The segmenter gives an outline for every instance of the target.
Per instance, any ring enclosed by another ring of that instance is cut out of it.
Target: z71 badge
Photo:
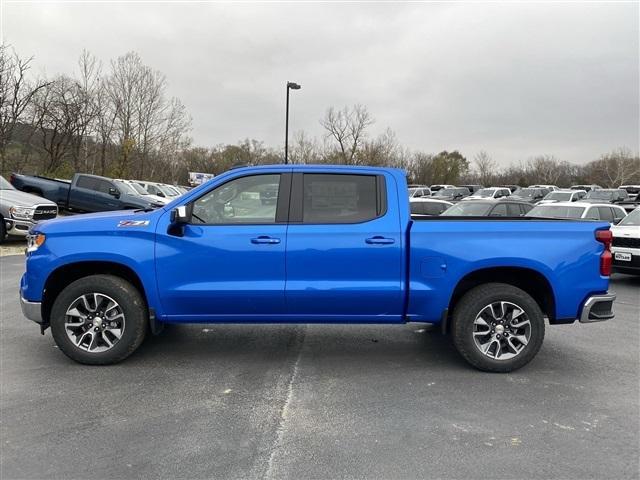
[[[123,220],[118,223],[117,227],[144,227],[149,225],[149,220]]]

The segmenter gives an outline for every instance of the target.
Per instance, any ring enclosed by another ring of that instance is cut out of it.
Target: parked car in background
[[[470,195],[470,191],[465,187],[452,187],[448,188],[445,188],[438,191],[431,198],[448,201],[454,203],[459,201]]]
[[[80,212],[94,212],[131,209],[142,209],[155,208],[162,205],[133,194],[121,191],[116,185],[112,179],[95,175],[83,174],[74,174],[72,181],[66,181],[37,176],[32,176],[17,174],[12,174],[10,180],[14,187],[25,192],[34,193],[56,203],[60,208]]]
[[[613,268],[616,272],[640,275],[640,208],[636,208],[616,225],[611,228],[613,236],[612,248],[613,260]]]
[[[447,201],[424,197],[420,198],[410,198],[410,208],[412,217],[418,218],[426,216],[435,216],[439,215],[453,205],[453,203]]]
[[[559,202],[555,203],[535,206],[527,215],[531,217],[544,218],[581,219],[599,220],[608,222],[613,225],[618,223],[627,215],[625,210],[619,206],[604,203],[600,204],[594,204],[582,202]]]
[[[432,193],[432,195],[436,195],[440,190],[448,188],[455,188],[455,186],[453,185],[440,184],[430,185],[430,189]]]
[[[409,186],[408,190],[409,194],[409,198],[414,198],[429,197],[432,193],[430,188],[426,186],[416,185],[412,185],[414,186]]]
[[[171,192],[171,196],[173,197],[177,197],[183,194],[176,186],[167,184],[162,184],[163,186]]]
[[[464,201],[469,201],[479,199],[495,199],[507,197],[511,195],[510,189],[506,188],[492,187],[490,188],[483,188],[477,191],[468,197],[464,198]]]
[[[541,188],[549,190],[547,191],[552,191],[559,190],[560,188],[554,185],[532,185],[528,187],[531,188]]]
[[[152,182],[135,180],[134,181],[143,187],[148,193],[164,198],[168,199],[170,201],[177,196],[176,192],[172,189],[167,188],[167,186],[156,182]]]
[[[599,189],[597,190],[592,190],[588,192],[582,201],[590,203],[602,203],[606,202],[611,203],[619,203],[628,200],[628,195],[626,190],[618,189]]]
[[[483,185],[459,185],[459,187],[466,188],[468,188],[472,195],[476,193],[478,191],[486,187],[482,186]]]
[[[531,203],[536,203],[541,200],[549,193],[550,193],[547,189],[538,187],[535,188],[531,187],[527,187],[516,191],[512,196],[515,200],[520,200]]]
[[[173,208],[71,217],[44,222],[31,231],[19,298],[25,316],[39,324],[41,333],[50,327],[59,350],[77,362],[98,365],[112,364],[122,360],[139,348],[148,330],[157,334],[166,323],[300,323],[403,324],[416,321],[435,324],[444,333],[450,333],[458,352],[476,369],[508,373],[529,363],[541,349],[547,325],[598,321],[612,319],[615,294],[609,293],[611,231],[605,222],[564,222],[522,218],[484,218],[472,221],[435,217],[411,220],[405,175],[399,169],[367,167],[284,165],[233,169],[174,201]],[[266,185],[279,185],[276,204],[264,206],[257,199],[260,190]]]
[[[575,190],[584,190],[588,192],[592,190],[596,190],[602,188],[601,186],[594,184],[588,184],[586,185],[573,185],[569,188]]]
[[[515,201],[505,198],[506,199],[494,200],[489,199],[483,200],[466,200],[458,203],[452,206],[442,213],[442,216],[480,216],[503,217],[522,217],[534,207],[530,203],[519,201]]]
[[[624,190],[628,193],[629,199],[634,200],[640,200],[640,185],[621,185],[621,186],[617,188]]]
[[[148,201],[163,205],[169,203],[170,199],[150,194],[139,184],[137,182],[130,180],[118,179],[114,179],[114,183],[118,186],[118,188],[127,193],[138,196]]]
[[[518,185],[514,185],[513,184],[509,185],[498,185],[498,187],[503,188],[507,188],[513,193],[518,190],[522,188]]]
[[[561,202],[574,202],[584,198],[587,192],[583,190],[572,190],[559,190],[553,191],[547,194],[543,199],[538,202],[539,205],[544,204],[554,203]]]
[[[8,182],[5,178],[0,176],[0,244],[9,236],[23,237],[27,235],[29,229],[39,221],[55,218],[58,213],[58,209],[55,203],[44,198],[31,194],[19,191]]]

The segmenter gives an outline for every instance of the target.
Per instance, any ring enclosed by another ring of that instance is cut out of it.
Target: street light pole
[[[289,115],[289,89],[298,90],[302,87],[298,84],[293,82],[288,81],[286,85],[286,113],[285,136],[285,150],[284,163],[288,165],[288,137]]]

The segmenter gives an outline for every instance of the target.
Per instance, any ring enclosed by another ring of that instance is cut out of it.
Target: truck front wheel
[[[524,291],[511,285],[498,283],[491,283],[475,287],[464,295],[454,310],[452,327],[453,341],[460,354],[472,365],[481,370],[491,372],[510,372],[523,366],[533,359],[541,347],[545,334],[544,316],[536,301]]]
[[[51,311],[50,322],[53,338],[62,352],[73,360],[84,364],[103,365],[116,363],[126,358],[137,349],[146,335],[148,320],[146,305],[139,291],[127,281],[119,277],[108,275],[92,275],[75,281],[66,287],[57,297]]]

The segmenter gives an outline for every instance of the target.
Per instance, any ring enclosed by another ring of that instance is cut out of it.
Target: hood
[[[71,235],[74,233],[86,233],[90,232],[101,233],[123,229],[131,230],[148,229],[155,229],[155,223],[164,210],[160,208],[155,210],[149,211],[125,210],[73,215],[40,222],[33,229],[48,235],[51,234]]]
[[[55,203],[47,199],[28,193],[17,190],[0,190],[0,208],[7,209],[12,206],[31,207],[37,205],[46,205],[55,206]]]
[[[620,225],[615,225],[610,228],[614,237],[633,238],[640,238],[640,226],[636,226],[628,225],[630,226]]]
[[[546,200],[540,200],[540,201],[536,203],[540,205],[547,204],[556,203],[559,201],[557,200],[550,199]]]

